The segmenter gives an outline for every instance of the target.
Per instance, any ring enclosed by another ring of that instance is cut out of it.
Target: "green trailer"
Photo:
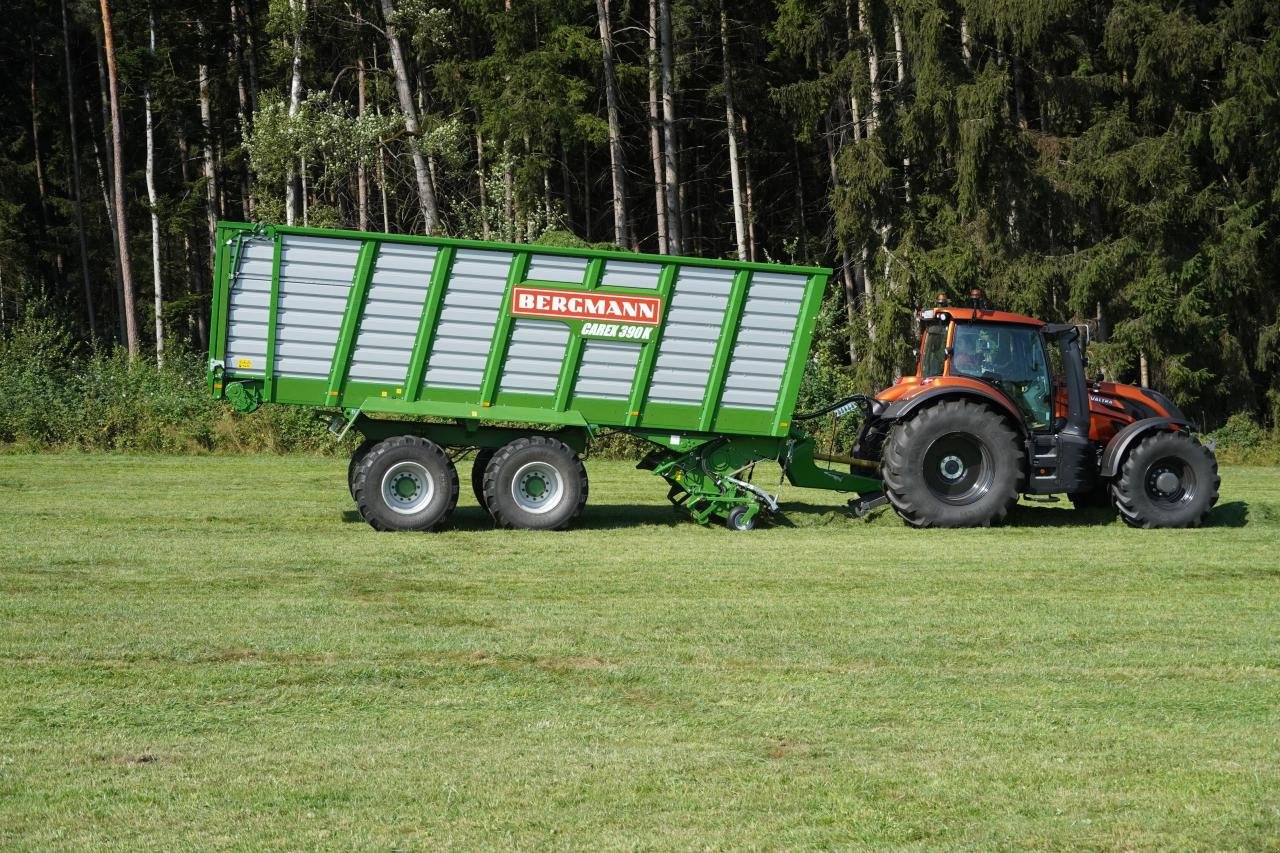
[[[335,230],[220,222],[213,294],[208,381],[211,393],[247,413],[267,403],[314,407],[340,436],[354,430],[365,438],[349,465],[349,488],[365,520],[380,530],[427,530],[444,523],[456,504],[459,486],[455,462],[472,452],[471,486],[498,526],[555,530],[570,525],[585,503],[589,483],[579,455],[603,432],[626,432],[653,448],[638,464],[666,480],[670,499],[703,524],[716,520],[743,531],[778,509],[776,491],[752,481],[755,462],[775,459],[792,485],[877,496],[882,486],[874,469],[855,474],[845,458],[836,466],[792,420],[829,269]]]

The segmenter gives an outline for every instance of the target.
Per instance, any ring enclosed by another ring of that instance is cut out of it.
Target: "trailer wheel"
[[[588,482],[585,470],[577,454],[563,442],[546,436],[530,436],[514,440],[496,452],[486,468],[483,480],[485,503],[498,526],[506,528],[541,530],[565,529],[580,513],[588,496]]]
[[[1111,489],[1116,507],[1122,519],[1131,527],[1148,528],[1199,527],[1217,501],[1220,479],[1214,453],[1184,432],[1161,431],[1149,434],[1140,440],[1127,456]]]
[[[1002,519],[1016,501],[1024,455],[1014,431],[1003,417],[982,405],[961,401],[951,401],[932,406],[894,427],[885,447],[882,469],[886,494],[895,511],[912,527],[961,527],[986,526]]]
[[[353,452],[348,467],[348,479],[349,491],[354,499],[355,496],[355,479],[358,468],[360,464],[368,453],[377,443],[375,440],[366,438]]]
[[[747,518],[748,507],[744,506],[735,506],[728,511],[725,521],[725,525],[729,530],[737,532],[748,532],[755,529],[758,515]]]
[[[471,485],[474,496],[479,506],[488,511],[488,505],[484,493],[484,476],[486,468],[497,451],[493,448],[481,448],[476,452],[471,469]]]
[[[456,506],[459,490],[456,468],[442,448],[427,439],[415,436],[399,436],[379,442],[367,453],[356,469],[354,491],[357,505],[362,516],[371,526],[380,531],[428,531],[443,522]]]

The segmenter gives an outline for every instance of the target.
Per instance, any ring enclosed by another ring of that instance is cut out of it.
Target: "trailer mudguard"
[[[1109,479],[1115,476],[1127,451],[1137,440],[1148,432],[1169,430],[1188,427],[1190,422],[1182,419],[1163,417],[1153,417],[1136,421],[1124,427],[1114,435],[1104,451],[1098,476],[1103,479]]]

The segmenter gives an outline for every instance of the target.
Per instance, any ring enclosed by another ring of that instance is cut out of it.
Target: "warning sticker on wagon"
[[[253,367],[253,363],[252,359],[246,358],[239,358],[236,362],[236,367],[239,369],[250,369]]]

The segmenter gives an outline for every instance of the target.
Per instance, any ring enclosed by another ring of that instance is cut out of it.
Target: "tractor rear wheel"
[[[475,499],[482,508],[488,511],[488,505],[484,493],[483,478],[488,464],[498,450],[494,448],[479,448],[474,458],[471,471],[471,485]]]
[[[354,487],[356,503],[363,518],[374,528],[381,531],[428,531],[445,521],[456,505],[459,488],[456,468],[442,448],[429,440],[416,436],[399,436],[379,442],[364,457],[356,469]]]
[[[1129,452],[1111,489],[1114,502],[1121,517],[1129,526],[1143,528],[1176,528],[1200,526],[1217,501],[1220,479],[1214,454],[1185,432],[1164,432],[1148,434]]]
[[[1017,499],[1024,457],[1016,434],[1005,418],[981,404],[950,400],[928,408],[894,427],[884,450],[882,469],[886,495],[897,513],[912,527],[962,527],[985,526],[1002,519]]]
[[[485,503],[498,527],[537,530],[558,530],[567,527],[581,512],[588,495],[587,475],[578,455],[564,443],[551,437],[534,435],[517,439],[498,450],[488,464],[483,478]]]

